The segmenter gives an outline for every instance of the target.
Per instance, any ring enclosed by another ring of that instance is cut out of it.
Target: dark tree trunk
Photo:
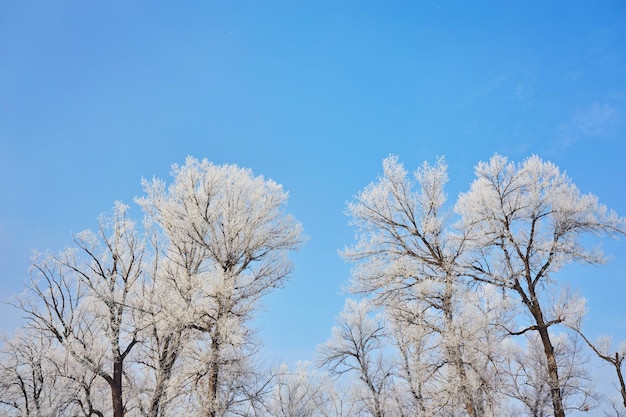
[[[110,384],[111,389],[113,413],[113,417],[123,417],[124,415],[123,397],[122,382],[122,374],[123,362],[120,360],[116,360],[113,365],[113,376],[112,380]]]
[[[170,334],[165,338],[163,347],[159,359],[159,374],[158,374],[155,388],[148,412],[148,417],[159,417],[162,411],[166,385],[171,377],[173,369],[178,357],[178,351],[180,344],[180,334]]]
[[[212,359],[209,365],[208,376],[208,387],[207,392],[209,408],[208,417],[216,417],[217,413],[216,409],[218,388],[219,376],[219,354],[220,344],[216,337],[214,337],[211,344],[212,354]]]
[[[625,358],[622,356],[620,357],[619,353],[615,353],[615,363],[614,363],[620,386],[620,390],[623,402],[624,407],[626,408],[626,386],[621,369],[621,365],[622,361]]]
[[[565,417],[565,413],[564,409],[557,363],[554,348],[548,331],[549,325],[545,322],[542,310],[537,299],[534,286],[529,285],[530,298],[526,298],[528,307],[536,322],[536,329],[540,336],[546,360],[548,376],[548,382],[550,387],[550,391],[554,412],[554,417]]]
[[[548,377],[552,401],[554,409],[554,417],[565,417],[565,413],[564,410],[557,364],[553,346],[550,339],[547,327],[543,326],[538,328],[547,362]]]

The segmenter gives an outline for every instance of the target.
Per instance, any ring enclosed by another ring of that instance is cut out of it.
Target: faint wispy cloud
[[[533,76],[528,79],[523,81],[518,82],[515,87],[514,95],[517,100],[526,100],[530,98],[535,94],[536,90],[535,85],[535,80]]]
[[[482,86],[475,92],[475,96],[479,97],[481,96],[485,96],[490,94],[501,86],[506,80],[508,76],[501,74],[491,78]]]
[[[526,103],[531,100],[537,94],[536,79],[534,75],[526,72],[512,74],[499,74],[487,79],[470,92],[468,96],[467,103],[471,103],[477,100],[481,100],[497,94],[499,98],[506,99],[511,98],[518,102]]]
[[[469,89],[461,103],[464,106],[474,106],[477,101],[481,101],[495,93],[504,85],[507,80],[507,75],[503,74],[500,74],[481,81]]]
[[[619,122],[620,118],[620,113],[617,107],[603,103],[593,103],[592,105],[576,113],[568,123],[559,126],[560,135],[564,145],[570,145],[580,140],[595,139],[610,136]]]

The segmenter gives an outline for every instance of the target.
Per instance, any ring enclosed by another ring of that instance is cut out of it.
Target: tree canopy
[[[65,251],[35,255],[28,288],[12,303],[26,314],[28,324],[14,335],[5,337],[0,348],[0,411],[7,416],[268,416],[334,417],[349,416],[535,416],[563,417],[572,410],[587,411],[604,403],[612,404],[608,412],[616,416],[626,415],[626,392],[622,376],[623,348],[613,351],[606,339],[594,342],[585,334],[582,324],[587,309],[585,299],[561,283],[562,267],[574,263],[597,266],[608,260],[591,239],[626,235],[626,219],[600,203],[594,195],[581,193],[564,171],[534,154],[518,164],[499,154],[477,164],[471,186],[452,203],[447,198],[448,169],[443,157],[409,172],[395,155],[383,160],[381,176],[357,193],[345,210],[356,238],[340,254],[353,265],[348,298],[328,341],[319,346],[314,363],[267,365],[260,354],[261,343],[252,324],[266,294],[282,286],[293,272],[289,254],[304,244],[303,226],[285,211],[288,195],[279,184],[234,165],[217,165],[190,157],[181,165],[173,165],[171,183],[159,179],[143,180],[144,195],[135,200],[144,215],[142,223],[131,219],[128,206],[116,202],[111,214],[99,217],[99,230],[79,232]],[[610,402],[608,395],[596,392],[588,363],[595,356],[614,367],[621,400]]]

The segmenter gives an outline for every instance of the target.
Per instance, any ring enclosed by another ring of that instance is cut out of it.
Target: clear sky
[[[131,201],[141,194],[140,178],[168,177],[171,163],[183,163],[187,154],[219,164],[232,162],[283,184],[290,194],[288,210],[301,221],[310,240],[294,258],[295,272],[286,288],[268,296],[259,323],[267,357],[287,360],[310,359],[315,346],[325,340],[344,301],[340,291],[351,270],[336,253],[354,240],[344,212],[346,202],[380,173],[382,159],[393,153],[411,170],[423,162],[443,155],[450,166],[450,200],[471,183],[474,165],[497,152],[519,161],[534,153],[559,165],[584,192],[591,192],[622,215],[626,213],[626,3],[622,1],[320,1],[25,1],[0,1],[0,298],[4,300],[23,289],[32,249],[57,251],[71,243],[71,234],[96,226],[97,215],[110,210],[117,199],[132,205],[131,213],[139,220],[142,212]],[[569,279],[588,297],[591,310],[588,323],[594,334],[606,332],[626,339],[626,239],[603,244],[615,261],[600,268],[568,269],[560,278]],[[19,314],[8,306],[0,305],[0,329],[9,331],[19,324]]]

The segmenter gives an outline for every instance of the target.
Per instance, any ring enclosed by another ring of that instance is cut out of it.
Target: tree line
[[[143,182],[144,195],[135,200],[145,214],[141,223],[128,217],[128,206],[116,202],[111,213],[100,217],[98,230],[77,233],[71,246],[59,253],[35,254],[27,289],[11,301],[27,318],[25,326],[4,339],[0,348],[0,413],[9,416],[146,416],[258,416],[297,417],[390,416],[473,417],[504,416],[563,417],[573,410],[589,411],[608,401],[605,412],[615,417],[626,416],[626,390],[621,370],[626,344],[615,349],[607,337],[594,342],[584,334],[585,299],[559,282],[559,271],[568,264],[601,264],[607,260],[601,251],[589,243],[589,237],[618,237],[626,234],[626,221],[589,194],[582,194],[567,175],[554,165],[534,155],[517,164],[498,154],[475,167],[475,179],[453,204],[447,201],[448,170],[443,158],[408,172],[394,155],[383,160],[383,173],[355,196],[345,209],[356,238],[340,254],[354,265],[346,302],[328,341],[318,347],[315,363],[267,367],[259,356],[260,342],[251,323],[264,294],[282,286],[293,270],[287,255],[304,244],[302,225],[284,210],[288,195],[279,184],[234,165],[216,165],[189,157],[182,166],[173,165],[171,184],[159,179]],[[587,362],[592,355],[609,364],[615,370],[616,399],[596,392]]]

